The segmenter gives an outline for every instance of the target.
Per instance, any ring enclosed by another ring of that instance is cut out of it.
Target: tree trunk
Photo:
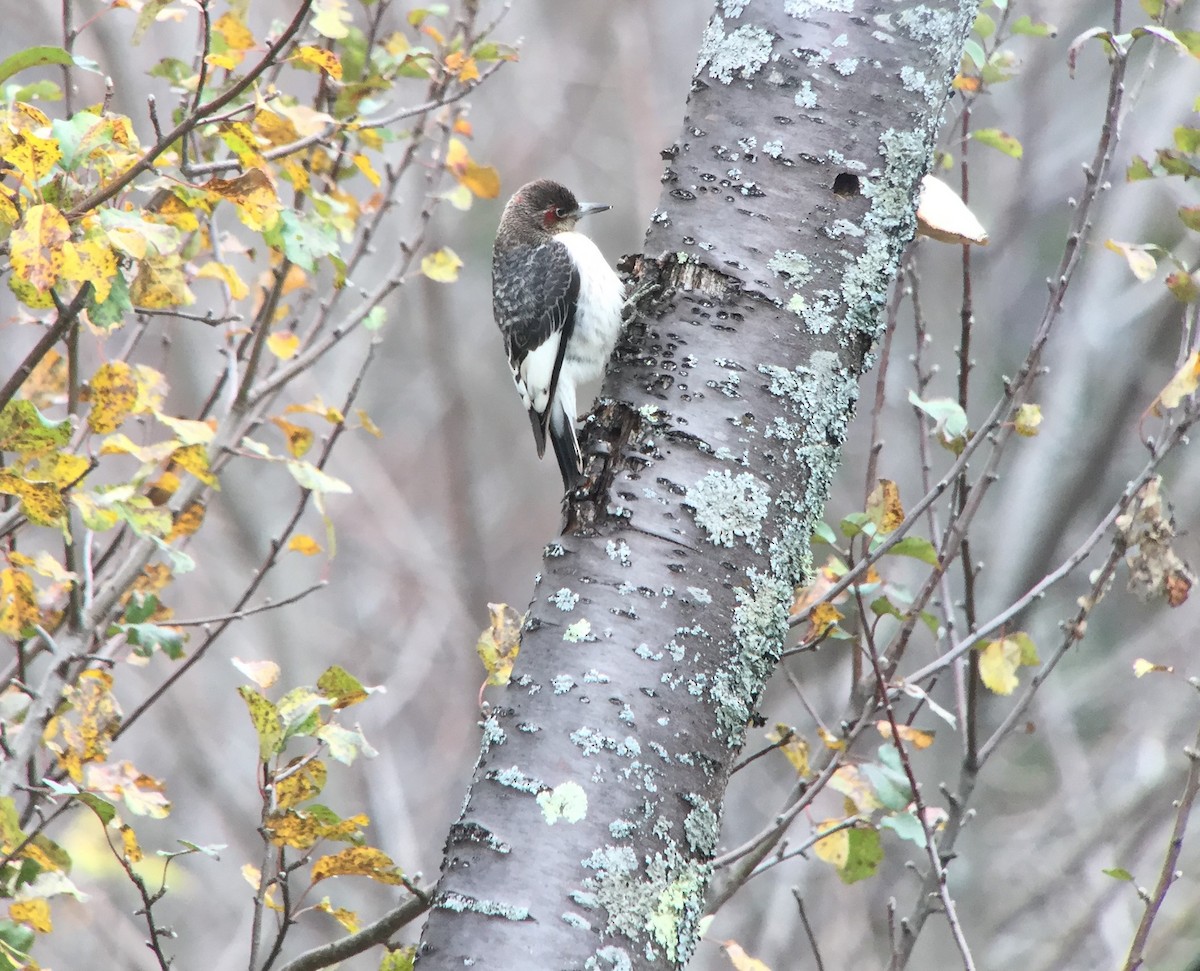
[[[547,547],[512,684],[496,691],[475,776],[460,820],[451,827],[435,903],[423,935],[420,968],[550,969],[683,967],[693,951],[730,768],[783,643],[794,588],[809,571],[808,537],[821,513],[880,320],[878,312],[914,226],[913,203],[976,4],[853,4],[848,0],[722,1],[704,34],[682,134],[672,148],[639,270],[665,288],[651,310],[628,328],[584,438],[595,489],[569,506],[566,533]]]

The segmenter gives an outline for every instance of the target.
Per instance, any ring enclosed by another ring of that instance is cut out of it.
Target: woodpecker
[[[580,203],[567,188],[550,180],[538,180],[522,186],[505,205],[494,244],[492,271],[494,315],[504,341],[516,388],[529,414],[539,458],[544,456],[547,434],[554,449],[566,492],[573,492],[582,481],[582,459],[575,431],[577,384],[602,376],[621,329],[625,287],[593,241],[575,229],[582,217],[611,208],[606,204]]]

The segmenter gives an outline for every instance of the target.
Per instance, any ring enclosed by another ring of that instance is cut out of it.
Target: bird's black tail
[[[561,405],[556,400],[552,406],[549,424],[549,434],[562,477],[565,493],[572,493],[583,482],[582,467],[582,458],[572,417],[567,415]]]

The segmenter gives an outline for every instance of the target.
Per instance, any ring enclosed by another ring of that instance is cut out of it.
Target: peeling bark
[[[569,504],[565,534],[546,549],[514,677],[483,724],[483,751],[460,819],[450,830],[440,884],[422,940],[420,968],[515,969],[680,968],[693,952],[729,771],[783,642],[792,591],[809,570],[808,538],[820,515],[880,323],[879,310],[914,226],[913,204],[975,4],[857,4],[852,0],[722,1],[706,30],[681,136],[667,152],[663,192],[635,270],[664,288],[655,303],[627,329],[584,437],[593,489]]]

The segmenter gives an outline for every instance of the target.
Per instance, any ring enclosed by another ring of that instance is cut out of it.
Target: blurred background
[[[174,867],[159,919],[175,927],[177,966],[230,971],[247,965],[251,893],[239,869],[260,859],[255,742],[230,658],[277,660],[284,687],[311,682],[333,662],[388,691],[355,710],[379,758],[332,770],[325,801],[340,814],[369,813],[372,839],[410,875],[435,879],[446,829],[456,816],[478,751],[477,695],[484,673],[473,648],[491,600],[525,608],[543,548],[559,528],[559,478],[552,461],[538,463],[491,316],[489,250],[503,200],[525,181],[546,175],[568,184],[580,198],[614,206],[586,227],[610,259],[637,252],[659,193],[660,151],[675,141],[709,3],[660,0],[521,0],[495,33],[522,52],[471,97],[472,156],[500,170],[502,194],[463,213],[440,207],[431,242],[452,247],[466,263],[456,286],[415,278],[392,304],[382,346],[359,401],[384,434],[344,436],[328,471],[353,483],[354,494],[329,499],[338,539],[332,565],[290,557],[266,585],[270,596],[289,596],[327,572],[329,587],[294,606],[242,620],[113,753],[166,781],[175,808],[168,820],[137,822],[143,847],[171,849],[175,838],[227,846],[218,861],[192,856]],[[1133,679],[1131,661],[1140,656],[1200,676],[1195,601],[1174,610],[1137,604],[1120,581],[1030,711],[1030,724],[988,765],[952,875],[953,890],[980,968],[1119,968],[1142,908],[1132,888],[1100,872],[1122,866],[1148,887],[1156,879],[1200,712],[1197,694],[1178,677]],[[971,543],[983,566],[980,617],[992,616],[1075,549],[1143,461],[1138,419],[1175,369],[1182,312],[1160,283],[1139,283],[1104,239],[1162,243],[1195,260],[1173,210],[1200,201],[1183,180],[1123,183],[1130,154],[1152,155],[1187,118],[1200,85],[1197,64],[1164,48],[1135,54],[1121,145],[1088,252],[1044,361],[1042,434],[1014,446]],[[1024,143],[1023,161],[973,147],[971,206],[990,232],[991,246],[975,252],[974,417],[981,417],[1026,351],[1060,255],[1070,211],[1098,133],[1108,68],[1098,47],[1084,49],[1074,81],[1064,63],[1071,37],[1112,15],[1105,6],[1062,0],[1015,10],[1058,25],[1056,39],[1016,38],[1021,73],[978,105],[974,124],[1003,128]],[[886,964],[888,897],[908,914],[918,883],[903,867],[914,847],[885,837],[888,859],[878,877],[847,888],[818,860],[787,862],[755,880],[720,913],[691,965],[703,971],[729,967],[716,942],[733,938],[776,971],[813,966],[790,889],[798,886],[828,970]],[[232,469],[192,550],[200,567],[168,597],[180,618],[222,614],[246,585],[294,499],[287,479]],[[55,902],[56,949],[36,952],[42,966],[151,968],[132,890],[96,839],[96,822],[78,813],[56,837],[70,848],[88,905]],[[133,12],[119,9],[99,18],[77,45],[115,79],[114,108],[144,122],[144,94],[166,88],[145,73],[164,53],[190,58],[196,20],[156,25],[140,48],[127,45]],[[898,480],[908,505],[920,497],[911,408],[913,336],[904,316],[888,374],[879,475]],[[960,249],[921,242],[922,302],[941,373],[930,393],[954,395]],[[1200,957],[1200,835],[1184,847],[1181,879],[1170,895],[1149,953],[1156,971],[1184,970]],[[764,826],[793,782],[782,760],[761,759],[734,780],[727,805],[724,844],[734,846]],[[195,406],[220,366],[218,334],[181,324],[160,345],[177,414]],[[849,681],[848,658],[829,648],[792,666],[825,717],[838,717]],[[1197,461],[1184,453],[1163,469],[1183,535],[1179,550],[1196,563]],[[862,506],[868,426],[859,420],[828,510],[831,523]],[[41,0],[7,22],[7,50],[60,42],[59,4]],[[1087,582],[1078,575],[1017,621],[1048,649]],[[388,888],[345,877],[325,884],[334,901],[371,921],[396,899]],[[958,741],[948,730],[917,764],[930,789],[957,776]],[[959,966],[943,920],[931,919],[910,968]],[[361,342],[322,371],[296,389],[296,400],[350,382],[363,350]],[[813,730],[790,685],[778,678],[762,704],[765,717]],[[118,679],[127,710],[161,680],[172,662],[160,657]],[[339,935],[334,920],[314,913],[293,932],[289,954]],[[250,17],[260,26],[293,10],[285,0],[256,0]],[[378,269],[393,265],[396,239],[378,239]],[[102,88],[88,75],[78,104],[100,99]],[[0,295],[0,327],[15,327],[8,293]],[[76,0],[78,22],[101,9],[98,0]],[[0,360],[9,366],[17,356],[0,336]],[[345,966],[375,967],[375,954]]]

